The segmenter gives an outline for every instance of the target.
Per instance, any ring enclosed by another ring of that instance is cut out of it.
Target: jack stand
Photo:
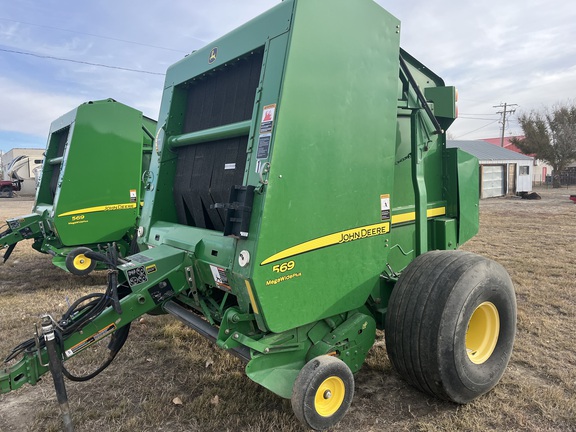
[[[74,430],[69,407],[62,369],[62,361],[57,351],[56,346],[55,333],[53,323],[51,317],[45,314],[42,318],[41,325],[49,360],[49,368],[53,378],[58,402],[61,410],[63,423],[63,432],[73,432]]]

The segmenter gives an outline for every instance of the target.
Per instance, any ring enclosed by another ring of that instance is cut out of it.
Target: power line
[[[460,135],[457,137],[454,138],[457,139],[472,133],[484,128],[493,124],[499,121],[498,119],[497,119],[481,127],[468,132],[464,134]]]
[[[468,119],[484,121],[491,121],[495,119],[490,119],[474,117],[471,117],[460,115],[457,117],[460,119]]]
[[[25,55],[40,58],[56,60],[88,65],[107,68],[133,72],[164,76],[166,74],[162,73],[121,67],[89,62],[70,59],[52,56],[47,55],[43,55],[21,51],[0,48],[0,51],[22,55]]]
[[[491,113],[467,113],[462,115],[467,115],[484,116],[493,116],[497,114]]]
[[[147,44],[139,42],[106,36],[66,29],[52,26],[42,25],[26,22],[5,18],[0,17],[0,20],[8,21],[21,24],[37,27],[50,29],[85,35],[93,37],[115,41],[137,45],[152,48],[165,50],[182,53],[187,53],[189,52],[171,48],[154,45]],[[193,38],[199,41],[204,43],[206,42],[202,40],[197,38]]]

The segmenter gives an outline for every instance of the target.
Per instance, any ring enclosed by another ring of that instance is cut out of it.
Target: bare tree
[[[572,103],[553,107],[542,112],[534,111],[522,114],[517,118],[523,130],[524,135],[523,139],[514,138],[510,140],[525,154],[534,154],[536,158],[545,161],[553,167],[553,188],[560,188],[560,173],[566,169],[572,162],[576,161],[576,105]]]

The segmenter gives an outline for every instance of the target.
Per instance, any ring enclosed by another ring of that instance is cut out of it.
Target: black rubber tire
[[[73,274],[79,276],[83,276],[87,275],[93,271],[97,265],[96,261],[89,258],[84,257],[84,259],[88,261],[87,265],[80,268],[75,264],[76,259],[80,257],[86,253],[92,251],[90,248],[84,247],[79,247],[72,250],[66,257],[65,264],[68,271]]]
[[[502,377],[511,355],[516,331],[516,300],[512,282],[507,272],[500,264],[481,256],[461,251],[432,251],[417,257],[401,275],[392,292],[385,321],[385,338],[388,355],[394,367],[404,379],[422,391],[442,399],[460,403],[466,403],[491,390]],[[490,304],[495,308],[499,329],[495,333],[493,350],[480,365],[471,360],[467,351],[466,336],[471,316],[483,304]]]
[[[8,198],[12,198],[13,196],[13,189],[7,186],[4,186],[0,191],[1,194],[6,196]]]
[[[323,355],[310,360],[301,370],[293,386],[293,393],[291,399],[292,408],[297,418],[307,427],[316,430],[323,430],[331,427],[343,418],[351,404],[354,393],[354,377],[349,367],[340,359],[327,355]],[[329,416],[322,415],[318,412],[315,400],[317,392],[321,390],[322,385],[328,378],[338,377],[343,385],[344,391],[343,400],[337,407],[333,414]]]

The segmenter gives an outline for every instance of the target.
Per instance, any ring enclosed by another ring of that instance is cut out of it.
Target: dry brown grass
[[[465,406],[438,401],[411,388],[396,375],[387,358],[381,335],[356,379],[356,394],[350,411],[334,431],[362,430],[429,431],[463,430],[468,431],[503,430],[559,431],[576,430],[576,353],[574,347],[576,331],[576,291],[574,258],[576,254],[576,207],[567,197],[576,190],[540,190],[542,201],[526,201],[512,198],[486,200],[481,203],[481,228],[478,236],[463,248],[499,260],[510,273],[515,284],[518,302],[518,331],[512,360],[501,382],[492,392]],[[68,383],[68,392],[77,431],[225,431],[303,431],[292,414],[290,404],[250,381],[244,374],[242,363],[168,317],[146,317],[134,325],[126,345],[110,368],[89,383]],[[9,262],[0,266],[0,354],[4,355],[16,344],[30,336],[33,323],[39,314],[47,311],[59,317],[67,302],[85,293],[101,290],[105,281],[103,273],[79,279],[52,266],[49,258],[32,250],[28,244],[19,244]],[[0,431],[56,431],[60,429],[60,417],[50,377],[40,383],[0,397]],[[0,221],[29,212],[32,202],[1,199],[0,204]],[[182,406],[171,403],[176,396],[182,400]]]

